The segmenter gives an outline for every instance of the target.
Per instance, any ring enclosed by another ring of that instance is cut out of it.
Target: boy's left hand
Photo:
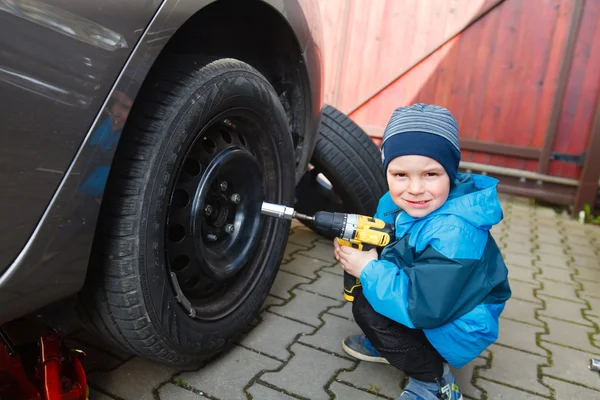
[[[334,238],[334,245],[336,258],[340,263],[343,269],[351,275],[357,278],[359,278],[364,268],[370,261],[378,259],[378,254],[375,248],[368,251],[362,251],[346,246],[340,246]]]

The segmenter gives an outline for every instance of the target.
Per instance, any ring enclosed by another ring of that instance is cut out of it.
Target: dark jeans
[[[353,304],[353,314],[356,322],[373,345],[391,365],[403,371],[412,378],[428,382],[433,382],[442,376],[444,359],[430,343],[421,329],[411,329],[380,314],[375,311],[360,291],[355,298]]]

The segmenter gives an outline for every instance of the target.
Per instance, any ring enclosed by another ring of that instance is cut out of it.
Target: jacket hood
[[[459,173],[456,180],[456,184],[452,189],[445,203],[437,210],[422,218],[426,220],[441,215],[454,215],[464,220],[475,227],[488,230],[494,225],[500,222],[503,217],[502,209],[497,196],[497,189],[498,180],[487,176],[472,174]],[[411,224],[417,220],[404,212],[398,217],[397,225]]]

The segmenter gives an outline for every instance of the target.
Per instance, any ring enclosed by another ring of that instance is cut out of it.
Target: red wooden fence
[[[563,0],[319,0],[324,24],[326,101],[347,113],[377,141],[395,107],[419,102],[434,103],[450,108],[459,123],[463,161],[510,168],[514,176],[516,170],[536,172],[535,176],[524,174],[527,178],[507,180],[504,189],[517,188],[518,193],[554,200],[580,208],[583,202],[594,201],[600,170],[600,148],[590,153],[592,132],[600,132],[600,121],[594,126],[594,116],[598,107],[600,82],[600,0]],[[573,162],[552,161],[553,156],[580,155],[586,150],[587,169]],[[576,193],[584,174],[586,179],[585,193]]]

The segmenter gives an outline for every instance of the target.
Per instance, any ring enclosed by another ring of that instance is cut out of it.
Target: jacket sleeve
[[[415,253],[408,242],[410,238],[406,237],[399,240],[383,253],[380,260],[371,261],[365,268],[360,277],[365,297],[377,312],[410,328],[430,329],[439,327],[459,317],[469,311],[481,302],[489,292],[489,284],[479,258],[451,257],[455,255],[463,256],[468,254],[461,250],[470,239],[469,233],[456,226],[445,226],[443,230],[443,239],[441,244],[437,239],[440,235],[432,234],[432,239],[423,251]]]

